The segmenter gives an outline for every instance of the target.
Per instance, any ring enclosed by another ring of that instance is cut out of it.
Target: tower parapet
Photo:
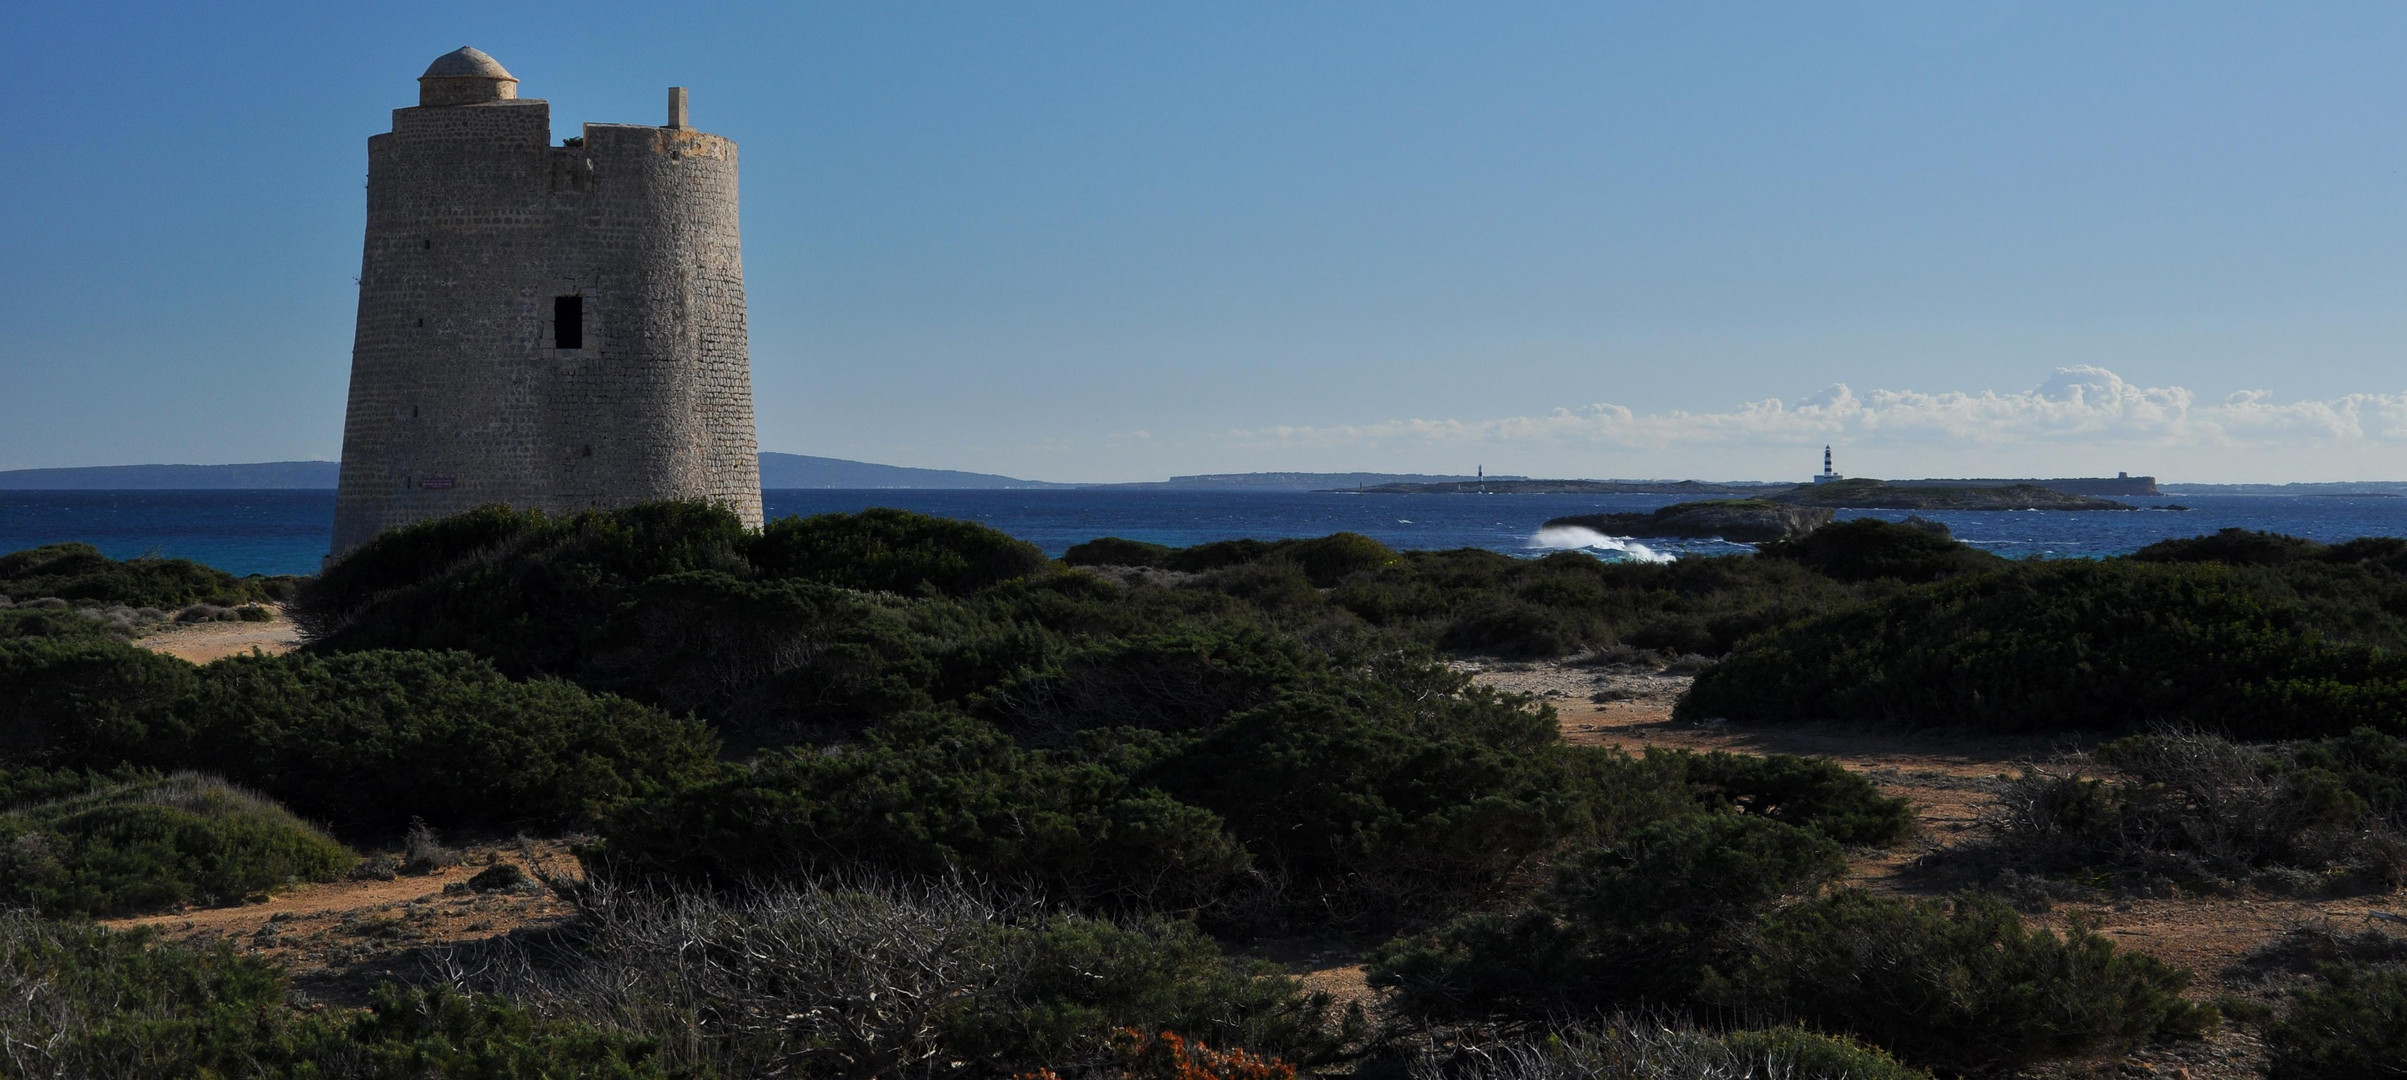
[[[493,503],[567,512],[671,497],[723,502],[757,528],[761,512],[737,206],[737,151],[733,141],[681,125],[586,124],[580,145],[551,146],[548,102],[516,97],[517,80],[488,55],[466,48],[438,59],[421,80],[420,106],[394,110],[391,132],[370,137],[367,227],[333,547],[337,557],[391,527]]]

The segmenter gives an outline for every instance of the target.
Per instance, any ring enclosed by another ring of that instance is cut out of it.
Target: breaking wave
[[[1555,525],[1542,528],[1532,536],[1528,546],[1534,549],[1579,550],[1597,554],[1601,557],[1644,562],[1672,562],[1675,556],[1658,552],[1633,540],[1608,536],[1584,526]]]

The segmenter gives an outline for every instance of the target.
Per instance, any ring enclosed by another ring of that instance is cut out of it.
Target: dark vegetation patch
[[[587,825],[613,802],[656,792],[711,765],[715,744],[703,727],[640,704],[555,681],[513,682],[483,660],[461,653],[378,651],[335,656],[235,657],[200,667],[113,641],[25,639],[0,644],[0,760],[102,771],[128,765],[164,770],[199,769],[265,793],[300,813],[363,841],[389,841],[415,816],[438,825],[496,829]]]
[[[357,858],[347,849],[273,803],[213,779],[188,773],[165,777],[124,772],[114,776],[26,769],[0,771],[0,905],[24,905],[54,915],[108,916],[155,910],[182,903],[230,903],[298,882],[331,880],[351,868]]]
[[[59,543],[0,555],[0,596],[22,600],[48,597],[91,604],[114,604],[165,609],[205,603],[230,607],[285,599],[293,593],[296,578],[239,577],[184,559],[144,558],[120,561],[108,558],[88,543]]]
[[[1761,545],[1758,557],[1787,560],[1839,581],[1860,582],[1888,579],[1917,584],[2004,568],[2008,560],[1955,541],[1942,531],[1862,517],[1824,526],[1805,536]]]
[[[2068,769],[2030,771],[2006,785],[1990,825],[1990,842],[1965,852],[1987,868],[2060,875],[2091,884],[2159,878],[2208,887],[2246,882],[2271,893],[2314,894],[2333,890],[2387,892],[2407,880],[2407,741],[2366,727],[2342,736],[2301,742],[2249,745],[2191,732],[2132,736],[2099,746],[2090,761],[2108,771],[2102,779]]]
[[[33,1077],[240,1076],[298,1080],[322,1076],[468,1078],[502,1076],[594,1076],[624,1080],[705,1074],[662,1067],[656,1042],[572,1021],[543,1019],[501,997],[472,997],[449,990],[388,986],[365,1013],[310,1012],[291,1003],[285,973],[268,961],[242,955],[226,944],[200,948],[160,944],[148,931],[112,932],[84,923],[46,921],[0,910],[0,985],[10,989],[9,1008],[0,1009],[0,1031],[12,1075]]]
[[[1823,887],[1844,870],[1835,845],[1808,832],[1769,821],[1742,818],[1673,822],[1566,862],[1526,909],[1469,915],[1426,933],[1400,938],[1372,955],[1371,979],[1396,989],[1400,1008],[1436,1021],[1499,1017],[1533,1024],[1558,1016],[1636,1006],[1709,1013],[1732,1009],[1797,1017],[1823,1029],[1850,1032],[1914,1062],[1946,1070],[1996,1070],[2038,1060],[2197,1034],[2216,1021],[2213,1013],[2182,1001],[2189,974],[2117,948],[2078,918],[2065,934],[2029,929],[2009,904],[1973,893],[1946,900],[1897,899]]]
[[[1767,723],[1837,720],[1889,729],[1946,728],[1994,733],[2081,730],[2138,730],[2181,723],[2246,738],[2284,738],[2343,733],[2363,725],[2394,731],[2407,708],[2407,575],[2371,564],[2316,562],[2291,570],[2130,560],[2022,562],[1997,571],[1912,588],[1884,599],[1808,618],[1747,643],[1698,679],[1676,716]]]
[[[1855,1040],[1790,1026],[1745,1030],[1715,1030],[1660,1013],[1637,1012],[1612,1016],[1592,1026],[1559,1028],[1526,1035],[1457,1045],[1425,1055],[1412,1075],[1429,1080],[1709,1080],[1762,1077],[1783,1080],[1927,1080],[1931,1074],[1904,1064],[1883,1051]]]

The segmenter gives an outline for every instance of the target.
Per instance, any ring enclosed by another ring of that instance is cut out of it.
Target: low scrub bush
[[[283,599],[290,594],[293,579],[243,578],[185,559],[141,558],[115,561],[87,543],[60,543],[0,554],[0,596],[23,598],[54,597],[88,606],[115,604],[131,607],[178,608],[201,603],[231,606]]]
[[[1840,720],[1888,728],[1964,727],[1993,732],[2139,729],[2182,722],[2250,737],[2295,737],[2390,725],[2407,712],[2407,661],[2370,645],[2332,641],[2309,626],[2302,608],[2222,565],[2167,565],[2133,561],[2021,563],[1999,571],[1912,588],[1886,599],[1810,619],[1756,639],[1699,677],[1675,715],[1761,722]]]
[[[1163,545],[1114,537],[1104,537],[1069,546],[1062,555],[1062,562],[1071,566],[1118,566],[1166,568],[1170,557],[1176,549]]]
[[[1038,572],[1047,561],[1036,546],[984,526],[891,509],[869,509],[853,515],[835,514],[771,521],[749,545],[750,560],[767,576],[802,578],[850,588],[913,595],[925,592],[959,596]]]
[[[439,827],[500,829],[584,825],[619,801],[653,794],[711,767],[716,745],[702,726],[640,704],[553,681],[514,682],[483,661],[462,653],[370,652],[335,656],[235,657],[204,667],[195,694],[178,710],[187,727],[180,745],[144,747],[146,763],[187,762],[268,792],[298,812],[329,822],[350,835],[382,838],[396,835],[415,817]]]
[[[199,682],[193,665],[109,638],[87,637],[30,637],[0,641],[0,760],[110,765],[122,759],[117,748],[141,745],[175,729],[174,710],[196,692]]]
[[[272,803],[207,777],[185,773],[104,781],[96,777],[50,774],[0,786],[52,795],[47,799],[19,801],[0,814],[0,904],[20,904],[55,915],[111,916],[158,910],[182,903],[227,903],[299,882],[332,880],[358,861],[349,850]]]
[[[1733,810],[1813,830],[1841,844],[1885,846],[1904,840],[1915,833],[1916,820],[1909,800],[1881,795],[1871,782],[1828,759],[1783,755],[1753,756],[1717,751],[1699,754],[1676,751],[1664,755],[1682,764],[1686,781],[1710,807]]]
[[[1217,1045],[1239,1045],[1304,1064],[1327,1063],[1366,1033],[1360,1011],[1340,1012],[1331,1001],[1260,965],[1225,958],[1209,939],[1180,924],[1106,922],[1063,914],[941,882],[913,885],[833,881],[769,888],[736,897],[626,892],[603,884],[571,889],[583,916],[575,935],[539,952],[505,942],[499,955],[479,958],[473,982],[546,1015],[591,1023],[659,1045],[665,1062],[731,1076],[794,1074],[848,1076],[907,1075],[929,1062],[996,1077],[1046,1067],[1072,1072],[1107,1066],[1124,1058],[1123,1030],[1173,1031]]]
[[[1798,538],[1760,545],[1758,557],[1792,561],[1838,581],[1857,582],[1892,579],[1907,583],[1923,583],[2001,568],[2007,560],[1926,529],[1869,518],[1859,518],[1830,524]]]
[[[1754,558],[1686,558],[1670,563],[1607,563],[1577,552],[1561,552],[1534,561],[1470,549],[1454,551],[1399,553],[1395,562],[1346,579],[1326,600],[1369,624],[1443,649],[1525,656],[1555,656],[1621,644],[1683,653],[1722,654],[1744,638],[1807,616],[1835,610],[1856,601],[1859,589],[1785,560]]]
[[[1815,895],[1845,868],[1835,844],[1822,836],[1760,818],[1728,815],[1656,826],[1624,843],[1570,860],[1527,910],[1466,916],[1434,932],[1389,943],[1371,956],[1372,982],[1397,988],[1400,1009],[1434,1019],[1500,1016],[1525,1021],[1635,1005],[1682,1009],[1733,1008],[1801,1018],[1814,1028],[1852,1033],[1916,1063],[1951,1070],[1985,1070],[2201,1030],[2215,1018],[2179,997],[2190,976],[2141,954],[2121,952],[2079,919],[2065,935],[2030,928],[2001,900],[1970,896],[1948,901],[1898,901],[1848,889]]]
[[[1718,1031],[1701,1028],[1677,1016],[1624,1012],[1593,1026],[1550,1031],[1543,1035],[1465,1044],[1446,1055],[1425,1054],[1411,1065],[1412,1080],[1929,1080],[1929,1074],[1901,1063],[1883,1051],[1844,1037],[1825,1035],[1794,1026]]]
[[[569,1021],[540,1019],[510,1002],[444,990],[381,989],[366,1012],[307,1013],[291,1005],[284,973],[266,960],[239,953],[227,944],[201,948],[162,944],[148,931],[113,932],[85,923],[54,922],[0,909],[0,1072],[30,1080],[145,1080],[152,1077],[238,1076],[298,1080],[338,1076],[375,1080],[477,1080],[505,1076],[572,1076],[628,1080],[703,1079],[699,1073],[663,1069],[651,1043]]]
[[[2363,728],[2342,738],[2252,747],[2193,732],[2128,737],[2099,747],[2094,757],[2118,774],[2101,780],[2066,771],[2030,771],[2008,784],[1989,823],[1991,844],[1973,854],[2025,871],[2104,875],[2161,875],[2195,883],[2255,879],[2261,884],[2284,884],[2282,891],[2313,891],[2344,882],[2387,891],[2407,876],[2407,807],[2397,796],[2407,780],[2407,741]]]
[[[1745,960],[1731,965],[1726,984],[1709,995],[1745,1007],[1787,1012],[1823,1029],[1848,1031],[1916,1063],[1951,1071],[1995,1071],[2047,1058],[2129,1047],[2155,1038],[2196,1036],[2217,1023],[2214,1011],[2182,999],[2191,975],[2145,954],[2119,950],[2078,914],[2064,933],[2026,927],[2021,916],[2002,900],[1972,894],[1942,901],[1885,898],[1851,888],[1772,912],[1751,938]]]
[[[2368,968],[2348,966],[2326,966],[2322,983],[2294,992],[2288,1013],[2264,1029],[2264,1041],[2270,1053],[2267,1080],[2374,1080],[2386,1077],[2407,1077],[2407,1060],[2400,1057],[2400,1048],[2407,1047],[2407,967]]]
[[[731,884],[796,875],[814,868],[852,868],[935,877],[960,872],[1041,890],[1077,903],[1143,910],[1180,910],[1204,904],[1231,887],[1250,861],[1216,816],[1073,755],[1021,748],[990,725],[954,715],[912,714],[872,729],[861,743],[827,749],[778,750],[660,800],[628,804],[604,823],[602,847],[588,858],[596,869],[630,879],[657,877]]]
[[[415,816],[445,827],[502,828],[580,826],[617,800],[651,794],[710,765],[717,745],[699,722],[672,718],[651,707],[554,681],[514,682],[485,661],[463,653],[367,652],[333,656],[238,656],[200,667],[116,642],[28,639],[0,642],[0,752],[18,761],[103,770],[126,764],[161,769],[199,768],[262,792],[351,836],[387,840]]]
[[[1697,997],[1765,908],[1784,897],[1809,893],[1845,870],[1840,848],[1826,837],[1765,819],[1724,814],[1649,825],[1618,845],[1582,853],[1556,869],[1552,883],[1524,911],[1471,914],[1425,934],[1398,939],[1371,954],[1371,983],[1397,988],[1399,1005],[1410,1013],[1441,1019],[1473,1019],[1497,1014],[1531,1020],[1623,1006],[1676,1003]]]

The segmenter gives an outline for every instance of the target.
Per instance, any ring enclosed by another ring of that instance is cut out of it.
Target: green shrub
[[[1627,1006],[1684,1002],[1698,996],[1762,910],[1783,897],[1809,892],[1845,871],[1838,845],[1812,833],[1757,817],[1719,814],[1671,820],[1645,828],[1616,845],[1582,853],[1557,868],[1552,882],[1524,911],[1467,915],[1428,933],[1395,940],[1370,955],[1371,984],[1398,988],[1398,1006],[1412,1013],[1441,1018],[1472,1018],[1494,1014],[1533,1019]]]
[[[174,727],[173,710],[197,689],[196,668],[184,661],[107,639],[34,637],[0,641],[0,760],[114,764],[114,747],[141,744],[159,736],[157,729]]]
[[[347,835],[385,839],[416,817],[437,827],[500,828],[583,826],[614,803],[659,791],[710,768],[716,745],[702,726],[636,703],[555,681],[511,681],[486,662],[462,653],[368,652],[333,656],[233,657],[202,668],[198,689],[178,711],[188,731],[179,744],[148,744],[128,756],[147,764],[191,763],[269,793],[300,813],[326,821]]]
[[[954,715],[910,714],[871,729],[857,746],[776,751],[662,800],[627,806],[606,822],[594,866],[620,877],[663,876],[728,884],[787,876],[810,869],[859,869],[937,877],[961,871],[1087,904],[1173,911],[1210,901],[1247,867],[1248,859],[1214,815],[1074,756],[1022,749],[990,725]]]
[[[2006,560],[1933,531],[1870,518],[1860,518],[1830,524],[1799,538],[1771,542],[1758,547],[1760,558],[1790,560],[1838,581],[1856,582],[1889,578],[1916,584],[2004,567]]]
[[[1796,1026],[1712,1031],[1664,1015],[1641,1013],[1612,1016],[1600,1024],[1496,1041],[1466,1041],[1455,1046],[1450,1060],[1424,1062],[1414,1076],[1448,1080],[1695,1080],[1742,1077],[1787,1080],[1929,1080],[1929,1074],[1902,1064],[1882,1051],[1847,1038],[1812,1032]]]
[[[2407,875],[2407,812],[2396,796],[2407,779],[2407,742],[2364,728],[2345,737],[2306,743],[2248,746],[2201,734],[2155,734],[2129,737],[2099,746],[2096,757],[2120,774],[2104,780],[2057,772],[2031,771],[2007,785],[1986,855],[2001,858],[2018,870],[2099,874],[2164,875],[2188,881],[2236,881],[2265,870],[2322,885],[2330,874],[2386,890]]]
[[[1551,715],[1479,689],[1459,689],[1414,703],[1397,695],[1334,690],[1289,693],[1240,714],[1161,758],[1137,775],[1181,800],[1214,812],[1267,872],[1290,883],[1290,895],[1322,907],[1316,918],[1390,918],[1418,907],[1443,909],[1480,895],[1516,868],[1569,839],[1591,835],[1604,804],[1656,794],[1631,768],[1614,769],[1607,758],[1573,754],[1560,747]],[[1582,775],[1588,760],[1601,764],[1600,772]]]
[[[940,1038],[955,1053],[1004,1071],[1094,1061],[1112,1034],[1125,1029],[1181,1032],[1221,1046],[1241,1046],[1302,1064],[1328,1063],[1368,1033],[1358,1010],[1349,1018],[1338,1015],[1328,995],[1309,992],[1267,963],[1226,960],[1215,943],[1186,923],[1157,923],[1132,926],[1062,915],[1002,930],[997,944],[1026,957],[1009,993],[964,1000],[941,1020]]]
[[[2316,559],[2330,550],[2326,545],[2303,538],[2236,528],[2221,529],[2218,533],[2190,538],[2169,539],[2145,546],[2129,556],[2135,561],[2165,563],[2222,563],[2227,565],[2282,566]]]
[[[1949,1070],[1984,1070],[2203,1030],[2215,1017],[2178,996],[2190,976],[2144,955],[2121,952],[2078,917],[2068,935],[2030,930],[2003,901],[1975,896],[1945,902],[1886,899],[1850,889],[1781,904],[1835,879],[1845,868],[1836,845],[1824,837],[1752,815],[1721,815],[1668,822],[1567,862],[1527,910],[1465,916],[1433,932],[1390,942],[1369,957],[1372,983],[1397,988],[1396,1005],[1408,1013],[1438,1019],[1501,1016],[1529,1021],[1619,1007],[1731,1008],[1798,1017],[1818,1029],[1852,1033],[1914,1062]]]
[[[2213,1010],[2188,1003],[2179,995],[2191,977],[2144,954],[2121,951],[2078,915],[2064,934],[2027,928],[2020,915],[2000,899],[1968,895],[1945,901],[1886,898],[1851,889],[1773,911],[1764,919],[1743,960],[1711,995],[1733,1005],[1788,1012],[1819,1028],[1852,1032],[1911,1061],[1947,1070],[1980,1071],[2012,1068],[2038,1059],[2127,1047],[2155,1038],[2195,1036],[2217,1022]]]
[[[122,561],[108,558],[88,543],[58,543],[0,555],[0,595],[22,599],[42,597],[135,607],[174,608],[197,603],[232,605],[277,599],[282,589],[261,578],[243,578],[184,559],[140,558]]]
[[[366,1013],[306,1013],[290,1005],[284,973],[266,960],[241,954],[225,943],[206,948],[160,944],[150,931],[111,932],[85,923],[49,922],[0,910],[0,984],[10,988],[9,1005],[0,1008],[0,1037],[12,1077],[260,1077],[266,1080],[306,1080],[334,1076],[376,1080],[486,1080],[497,1077],[572,1076],[627,1080],[679,1076],[702,1080],[699,1072],[662,1070],[651,1043],[575,1022],[539,1019],[509,1002],[433,990],[381,989]]]
[[[1165,567],[1175,549],[1163,545],[1112,537],[1102,537],[1070,546],[1064,553],[1061,560],[1069,566],[1100,566]]]
[[[923,1061],[944,1062],[947,1074],[1000,1077],[1048,1067],[1076,1075],[1111,1061],[1120,1029],[1177,1030],[1219,1045],[1240,1044],[1308,1064],[1327,1064],[1368,1034],[1359,1009],[1345,1009],[1261,963],[1230,958],[1190,925],[1162,921],[1114,922],[1067,914],[949,881],[895,883],[854,876],[728,892],[644,893],[591,884],[570,894],[580,907],[578,930],[537,955],[506,946],[479,958],[483,982],[554,1017],[575,1018],[659,1043],[662,1060],[674,1066],[707,1065],[724,1075],[910,1076]]]
[[[20,803],[0,816],[0,903],[24,904],[51,914],[120,915],[155,910],[186,902],[225,903],[298,882],[330,880],[351,868],[357,856],[272,803],[208,778],[185,772],[171,777],[130,779],[37,803]]]
[[[923,590],[958,596],[1038,572],[1047,562],[1038,547],[984,526],[891,509],[869,509],[853,515],[835,514],[771,521],[749,548],[750,559],[764,573],[779,577],[798,577],[851,588],[915,595]]]
[[[131,635],[131,622],[122,623],[97,613],[68,608],[63,602],[58,606],[33,606],[0,608],[0,641],[28,638],[48,638],[56,640],[123,641]]]
[[[2265,1028],[2264,1041],[2271,1054],[2267,1080],[2361,1080],[2407,1076],[2407,1062],[2398,1051],[2407,1045],[2407,967],[2371,968],[2327,964],[2324,983],[2293,992],[2289,1014]]]
[[[1673,750],[1668,756],[1684,764],[1686,782],[1709,807],[1730,809],[1818,832],[1843,845],[1889,845],[1903,840],[1914,834],[1917,820],[1908,799],[1883,796],[1871,782],[1828,759],[1778,755],[1755,756],[1716,751],[1699,754]]]
[[[301,590],[291,610],[316,652],[374,649],[465,649],[490,658],[512,675],[570,674],[628,607],[634,588],[654,577],[697,571],[750,572],[741,549],[749,540],[733,510],[704,502],[665,502],[555,517],[494,507],[389,531],[348,554]]]
[[[1107,728],[1140,728],[1167,734],[1184,734],[1215,728],[1233,714],[1268,703],[1282,687],[1298,682],[1317,667],[1310,656],[1294,641],[1249,627],[1229,634],[1198,632],[1123,637],[1092,643],[1059,658],[1046,670],[1012,677],[977,695],[977,710],[1025,745],[1071,746],[1082,732]]]
[[[2224,566],[2068,561],[2019,564],[2001,571],[1912,588],[1888,599],[1824,615],[1757,638],[1699,677],[1675,715],[1763,722],[1842,720],[1889,728],[1966,727],[1995,732],[2141,728],[2166,723],[2188,723],[2257,737],[2293,737],[2390,724],[2407,711],[2407,661],[2365,645],[2333,642],[2305,626],[2301,609]]]
[[[1209,543],[1173,550],[1164,563],[1165,568],[1187,572],[1204,572],[1264,561],[1274,550],[1274,543],[1253,539],[1238,539]]]

